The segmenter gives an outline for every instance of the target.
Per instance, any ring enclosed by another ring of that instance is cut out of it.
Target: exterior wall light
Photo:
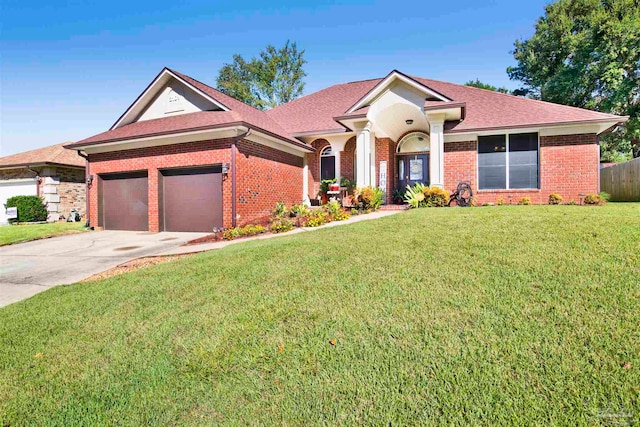
[[[229,163],[223,163],[222,166],[222,172],[223,176],[227,176],[230,168]]]
[[[411,119],[409,119],[405,121],[407,125],[411,125],[413,124],[413,120]]]
[[[86,182],[88,186],[91,186],[93,182],[94,178],[94,175],[91,175],[87,176]]]

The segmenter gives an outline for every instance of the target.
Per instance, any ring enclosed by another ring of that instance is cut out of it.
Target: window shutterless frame
[[[518,135],[521,133],[510,133],[500,134],[484,135],[476,137],[476,184],[479,191],[491,191],[512,190],[516,191],[539,190],[541,187],[541,174],[540,151],[540,136],[539,132],[527,132],[521,134],[529,134],[536,133],[537,139],[536,159],[537,161],[537,187],[525,188],[510,188],[510,162],[509,158],[510,148],[510,135]],[[504,189],[488,189],[480,187],[480,164],[479,160],[480,140],[481,136],[498,136],[501,135],[505,135],[506,153],[505,165],[506,171],[506,184]]]

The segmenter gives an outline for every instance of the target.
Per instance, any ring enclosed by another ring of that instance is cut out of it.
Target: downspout
[[[231,206],[232,216],[232,227],[236,228],[237,224],[237,218],[236,181],[236,162],[237,148],[236,143],[240,140],[246,137],[251,133],[250,127],[246,132],[233,138],[231,149],[231,184],[232,202]]]
[[[38,172],[32,169],[31,166],[26,166],[26,169],[31,172],[35,174],[36,184],[36,193],[37,197],[40,197],[40,188],[41,178]]]
[[[90,165],[88,155],[84,154],[80,151],[77,151],[77,154],[81,157],[85,159],[85,201],[86,205],[85,208],[86,216],[86,220],[85,227],[90,228],[90,192],[89,194],[90,188]]]

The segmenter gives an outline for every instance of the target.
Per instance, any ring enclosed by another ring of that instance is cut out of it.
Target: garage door
[[[222,210],[222,176],[220,168],[212,168],[162,170],[162,192],[161,196],[162,216],[161,221],[164,225],[164,231],[185,231],[210,232],[215,228],[221,228],[223,223]]]
[[[146,172],[100,175],[100,187],[99,192],[101,199],[100,204],[102,208],[102,225],[105,229],[118,230],[129,230],[144,231],[148,230],[148,178]]]
[[[5,203],[11,197],[25,195],[37,195],[36,179],[16,179],[14,180],[0,180],[0,225],[8,224],[8,220],[6,216]]]

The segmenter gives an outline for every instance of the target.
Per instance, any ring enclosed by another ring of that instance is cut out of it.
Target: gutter
[[[86,207],[85,205],[86,218],[85,227],[89,228],[91,227],[90,222],[90,186],[91,188],[90,181],[90,165],[89,160],[87,154],[83,154],[80,150],[76,151],[79,156],[85,159],[85,199]]]
[[[236,228],[237,224],[237,190],[236,185],[237,167],[236,163],[237,149],[236,143],[250,135],[251,131],[251,128],[247,128],[247,131],[233,138],[231,149],[231,180],[232,203],[231,207],[232,221],[232,227]]]

